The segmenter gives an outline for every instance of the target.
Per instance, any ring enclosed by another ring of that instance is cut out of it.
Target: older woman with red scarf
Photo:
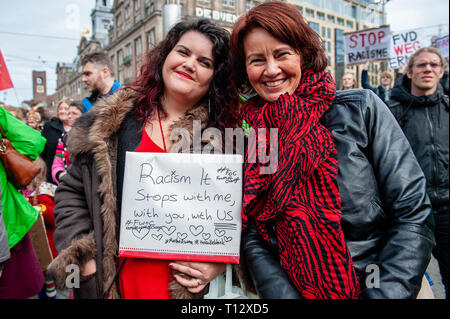
[[[256,138],[249,138],[244,174],[243,223],[244,230],[243,247],[257,290],[263,298],[359,298],[362,290],[364,296],[379,297],[393,296],[398,298],[416,295],[429,258],[432,241],[424,223],[429,215],[429,208],[424,190],[424,178],[407,142],[387,109],[375,95],[361,90],[342,91],[337,94],[334,79],[325,71],[327,60],[320,39],[304,20],[295,6],[280,2],[267,2],[253,8],[240,17],[235,24],[231,38],[235,82],[241,90],[251,96],[243,106],[242,113],[247,126],[253,128]],[[378,283],[383,285],[380,289],[363,289],[367,265],[374,265],[381,269]],[[264,154],[268,148],[272,157],[279,157],[266,166],[263,159],[255,160],[256,154]],[[278,137],[268,131],[274,128],[278,128]],[[288,292],[291,285],[298,294]],[[286,284],[279,284],[287,274]]]
[[[275,226],[282,266],[302,295],[308,298],[353,298],[358,296],[359,288],[349,251],[345,243],[341,224],[340,197],[336,182],[338,167],[336,147],[331,134],[319,121],[334,99],[336,90],[333,78],[324,71],[327,64],[326,55],[308,54],[321,47],[319,39],[306,23],[298,23],[291,26],[288,22],[295,23],[294,19],[269,20],[261,15],[256,16],[249,14],[236,23],[234,33],[239,35],[243,45],[242,60],[245,64],[246,74],[250,83],[258,95],[247,102],[243,108],[243,117],[254,130],[279,128],[278,170],[273,174],[260,174],[260,161],[247,161],[245,169],[244,220],[249,216],[253,216],[262,235],[268,238],[267,231],[273,220]],[[287,7],[280,13],[293,17],[295,13],[285,12]]]

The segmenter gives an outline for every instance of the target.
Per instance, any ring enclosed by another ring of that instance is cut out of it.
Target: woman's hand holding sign
[[[169,267],[181,273],[182,274],[174,274],[174,277],[178,283],[186,287],[190,293],[198,293],[202,291],[210,281],[225,271],[226,267],[225,263],[192,262],[183,261],[177,261],[169,264]]]

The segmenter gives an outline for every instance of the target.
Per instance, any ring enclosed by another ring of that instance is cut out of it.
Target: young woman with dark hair
[[[179,22],[170,30],[165,39],[149,52],[139,78],[133,83],[109,97],[98,102],[95,108],[79,119],[71,130],[68,140],[68,148],[73,161],[58,187],[55,211],[56,222],[55,243],[60,253],[50,267],[50,271],[56,279],[56,285],[63,285],[66,277],[65,267],[70,264],[80,265],[82,278],[80,288],[75,291],[76,298],[118,298],[185,298],[204,291],[210,281],[225,270],[225,265],[205,262],[173,262],[132,258],[119,261],[117,257],[118,236],[126,151],[143,152],[172,152],[175,144],[170,135],[175,129],[182,128],[192,133],[193,121],[200,120],[202,130],[212,127],[222,130],[239,127],[239,104],[237,90],[230,85],[229,36],[228,32],[206,20]],[[171,269],[179,273],[173,274]]]

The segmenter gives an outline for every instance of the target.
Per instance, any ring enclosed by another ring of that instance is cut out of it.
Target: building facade
[[[169,27],[177,21],[199,18],[207,18],[231,31],[235,21],[244,12],[265,1],[261,0],[109,0],[111,17],[112,22],[109,29],[107,45],[100,41],[98,46],[91,45],[90,49],[83,48],[80,42],[79,56],[94,48],[107,51],[114,65],[115,78],[122,84],[128,84],[138,76],[146,53],[156,44],[162,40]],[[360,87],[360,68],[356,66],[346,67],[344,63],[344,33],[384,25],[386,20],[383,8],[384,0],[373,1],[369,0],[284,0],[295,5],[309,24],[321,37],[329,62],[328,70],[336,80],[339,88],[344,71],[353,72]],[[70,93],[78,92],[77,99],[88,95],[81,84],[81,68],[73,65],[73,73],[80,73],[77,80],[76,74],[72,76],[71,88]],[[370,81],[374,85],[378,82],[378,75],[380,71],[387,69],[387,64],[378,62],[370,64],[369,69]],[[96,0],[97,9],[106,1]]]
[[[113,23],[113,15],[112,10],[113,4],[113,0],[95,0],[95,6],[91,13],[91,19],[92,35],[90,39],[83,35],[78,46],[77,55],[72,63],[58,63],[56,67],[57,81],[57,87],[56,92],[58,99],[67,98],[74,100],[81,100],[90,94],[81,80],[82,72],[82,68],[80,62],[85,55],[92,52],[104,50],[108,46],[109,40],[109,31]]]

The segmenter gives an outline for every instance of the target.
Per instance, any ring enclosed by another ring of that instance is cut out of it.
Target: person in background
[[[57,150],[56,148],[55,157],[52,166],[52,177],[54,183],[59,184],[61,177],[66,173],[67,169],[71,163],[71,161],[67,147],[67,139],[70,129],[69,131],[64,132],[58,141]],[[70,127],[74,124],[75,120],[82,116],[83,106],[81,103],[82,102],[74,101],[69,104],[69,118],[68,122]]]
[[[342,81],[341,90],[352,89],[357,88],[355,79],[354,74],[350,72],[345,72],[342,78]]]
[[[37,111],[32,108],[31,108],[28,113],[27,116],[27,125],[28,125],[34,129],[41,131],[42,128],[41,123],[41,114]]]
[[[310,296],[297,288],[298,277],[292,276],[292,269],[312,267],[301,279],[308,289],[322,273],[315,274],[323,260],[322,268],[337,266],[335,257],[329,260],[326,250],[341,243],[342,237],[328,238],[315,215],[301,205],[341,206],[342,216],[328,212],[319,217],[331,218],[329,225],[336,229],[341,225],[362,292],[360,298],[416,298],[429,262],[434,241],[428,220],[430,213],[430,203],[425,190],[425,178],[407,140],[386,105],[372,91],[359,89],[338,91],[320,120],[326,130],[319,136],[309,135],[317,118],[317,105],[327,91],[333,93],[333,82],[325,72],[327,59],[317,35],[305,21],[295,6],[283,2],[275,1],[261,4],[246,12],[235,23],[231,37],[232,62],[234,73],[233,78],[239,89],[247,93],[249,88],[255,95],[242,106],[243,119],[255,130],[263,125],[279,128],[279,152],[278,171],[272,175],[261,175],[246,166],[244,175],[242,250],[257,290],[262,298],[304,298]],[[308,142],[323,147],[335,144],[337,152],[330,155],[337,156],[335,164],[327,166],[327,172],[316,173],[315,178],[337,171],[337,185],[317,184],[313,187],[305,182],[302,190],[297,186],[305,174],[311,171],[311,159],[320,159],[319,152],[305,152],[303,146]],[[317,284],[318,289],[339,289],[342,279],[329,285],[325,282]],[[290,260],[285,258],[297,247],[306,252],[300,258]],[[305,235],[284,236],[283,232],[294,225]],[[302,118],[308,124],[303,131],[285,123],[301,123]],[[339,189],[339,196],[322,197],[321,192]],[[280,223],[285,217],[279,213],[290,214],[292,224]],[[297,245],[301,241],[310,242],[309,246]],[[308,247],[316,247],[312,254],[307,251]],[[333,136],[329,141],[327,130]]]
[[[7,105],[5,106],[3,106],[6,110],[10,112],[14,117],[24,122],[25,122],[25,118],[23,109],[21,108],[11,106]]]
[[[55,230],[54,206],[55,206],[54,198],[56,189],[56,185],[45,181],[46,175],[46,164],[39,156],[34,162],[42,169],[29,184],[21,190],[22,194],[35,209],[43,216],[47,237],[53,258],[55,258],[58,254],[54,244],[53,234]],[[39,299],[56,299],[56,291],[54,283],[52,279],[48,274],[46,270],[44,270],[43,274],[45,278],[45,283],[39,295]]]
[[[434,233],[436,241],[436,245],[433,250],[433,254],[438,262],[447,298],[448,298],[449,254],[449,132],[449,98],[444,93],[440,82],[446,67],[446,61],[438,50],[433,47],[426,47],[420,49],[411,56],[408,62],[406,73],[402,78],[400,84],[393,88],[391,98],[388,105],[404,132],[425,175],[427,182],[427,193],[431,200],[433,217],[435,221],[435,228]]]
[[[52,172],[52,166],[56,151],[58,141],[62,134],[70,130],[71,126],[69,123],[69,108],[70,100],[66,98],[62,98],[57,104],[57,108],[56,110],[57,116],[52,118],[44,124],[44,127],[42,131],[42,136],[46,138],[47,142],[41,156],[44,160],[47,166],[47,172],[46,181],[53,183]]]
[[[89,97],[83,99],[82,103],[84,107],[83,113],[88,112],[98,100],[104,97],[114,94],[121,86],[119,82],[114,79],[113,65],[109,58],[108,54],[105,52],[93,52],[83,57],[81,61],[82,71],[82,81],[87,87],[91,94]]]
[[[189,298],[202,296],[209,282],[225,270],[225,264],[201,262],[188,262],[131,258],[117,258],[118,235],[124,176],[125,155],[127,151],[142,152],[177,152],[171,133],[183,128],[192,134],[194,120],[200,121],[202,130],[213,127],[225,133],[225,128],[235,128],[239,126],[239,98],[236,89],[230,84],[231,65],[229,59],[229,35],[227,31],[207,20],[195,20],[177,23],[168,33],[165,39],[149,52],[138,79],[127,88],[120,90],[113,95],[98,101],[90,111],[77,120],[68,137],[68,147],[73,162],[57,187],[55,214],[56,221],[55,242],[59,255],[48,268],[57,285],[64,285],[67,274],[65,270],[68,264],[80,265],[81,281],[80,288],[75,290],[75,298]]]
[[[368,73],[368,63],[364,63],[361,78],[361,84],[364,89],[368,89],[373,91],[382,101],[386,103],[390,99],[392,88],[394,81],[392,74],[386,71],[380,74],[380,85],[377,87],[373,87],[370,85]]]
[[[0,163],[1,210],[3,215],[10,251],[10,258],[4,263],[4,267],[0,279],[0,299],[16,299],[29,298],[34,296],[40,292],[44,283],[44,277],[37,257],[35,252],[28,232],[36,221],[39,213],[21,194],[10,181],[9,183],[3,164]],[[37,158],[44,148],[46,140],[42,136],[40,132],[34,129],[17,119],[3,108],[0,108],[0,124],[7,138],[18,152],[33,160]]]

